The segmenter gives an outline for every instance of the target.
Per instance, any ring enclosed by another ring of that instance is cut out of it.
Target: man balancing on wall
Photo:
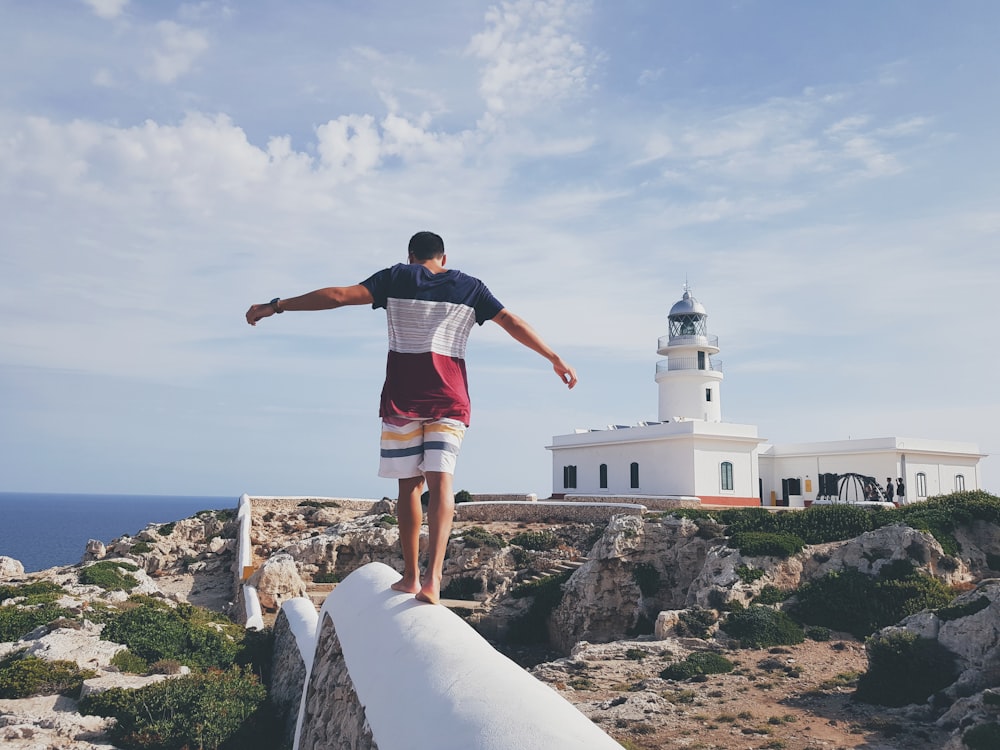
[[[397,512],[404,568],[401,580],[391,586],[396,591],[415,594],[418,600],[436,604],[439,600],[444,557],[451,530],[454,509],[453,474],[458,452],[470,419],[470,402],[464,357],[467,339],[473,324],[494,320],[514,339],[549,360],[556,374],[571,389],[577,382],[575,370],[556,354],[526,322],[506,309],[480,280],[447,268],[442,237],[430,232],[417,232],[409,241],[408,262],[385,269],[354,286],[324,288],[296,297],[251,306],[245,317],[252,326],[263,318],[288,311],[311,311],[366,304],[386,309],[390,347],[380,405],[382,424],[379,476],[398,479],[399,489]],[[428,521],[429,532],[428,561],[425,573],[421,577],[418,558],[422,514],[421,497],[425,481],[429,490]]]

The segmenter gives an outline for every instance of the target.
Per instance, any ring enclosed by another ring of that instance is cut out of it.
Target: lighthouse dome
[[[685,290],[682,299],[674,304],[669,313],[669,317],[694,314],[701,315],[707,315],[706,311],[703,305],[690,295],[689,291]]]

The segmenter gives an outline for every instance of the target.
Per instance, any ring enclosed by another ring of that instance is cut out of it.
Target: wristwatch
[[[280,314],[284,312],[279,305],[280,297],[276,297],[270,301],[270,305],[276,314]]]

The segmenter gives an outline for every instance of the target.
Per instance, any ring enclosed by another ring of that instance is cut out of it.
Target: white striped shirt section
[[[449,357],[464,358],[469,334],[475,322],[475,310],[467,305],[444,302],[388,298],[386,307],[387,313],[389,347],[392,351],[403,353],[426,353],[430,352]]]

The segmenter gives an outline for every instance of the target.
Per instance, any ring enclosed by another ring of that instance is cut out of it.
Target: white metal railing
[[[718,337],[714,335],[685,335],[673,336],[668,335],[659,337],[658,342],[658,349],[662,349],[672,345],[676,346],[683,345],[703,346],[715,348],[718,348]]]
[[[659,360],[656,365],[656,373],[666,372],[664,371],[698,370],[722,372],[722,361],[710,356],[706,358],[706,365],[703,369],[698,367],[698,358],[689,356],[671,356],[669,359]]]

